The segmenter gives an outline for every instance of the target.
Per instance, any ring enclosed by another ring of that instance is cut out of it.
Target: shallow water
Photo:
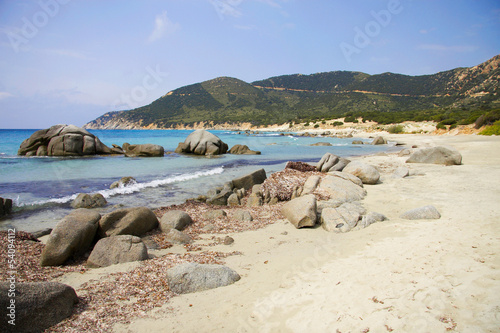
[[[174,154],[169,154],[162,158],[129,158],[122,156],[102,156],[78,158],[40,157],[21,157],[16,155],[19,144],[37,130],[0,130],[0,197],[14,199],[14,214],[0,221],[0,229],[15,227],[20,230],[32,231],[54,226],[58,220],[71,210],[70,203],[78,193],[102,193],[108,201],[108,205],[99,211],[104,213],[118,206],[147,206],[152,208],[181,203],[188,198],[204,194],[211,188],[222,184],[227,181],[263,167],[268,174],[283,169],[287,161],[302,161],[315,163],[327,152],[346,157],[371,154],[392,148],[386,146],[356,145],[351,144],[355,138],[343,139],[326,137],[314,138],[291,136],[282,136],[278,133],[269,132],[253,135],[238,134],[230,131],[210,131],[219,137],[231,147],[235,144],[247,144],[251,149],[261,151],[262,155],[225,155],[211,158]],[[162,145],[166,151],[172,151],[192,132],[187,130],[89,130],[107,145],[128,143],[133,144],[150,143]],[[138,183],[130,187],[110,190],[109,185],[124,176],[133,176]],[[333,146],[309,146],[318,142],[329,142]]]

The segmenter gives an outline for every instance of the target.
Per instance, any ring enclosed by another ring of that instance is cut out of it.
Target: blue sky
[[[231,76],[250,82],[278,75],[298,73],[306,74],[338,70],[351,70],[374,74],[390,72],[412,75],[430,74],[459,67],[474,66],[500,53],[500,1],[495,0],[180,0],[119,1],[115,0],[0,0],[0,128],[45,128],[58,123],[70,123],[80,126],[109,111],[129,109],[147,104],[176,88],[221,76]]]

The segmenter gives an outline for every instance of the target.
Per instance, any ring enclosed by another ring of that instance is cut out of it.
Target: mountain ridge
[[[248,83],[236,78],[224,76],[178,88],[171,91],[149,104],[132,110],[108,112],[83,126],[90,129],[192,128],[198,126],[211,126],[222,123],[233,124],[250,123],[257,126],[262,126],[315,119],[325,119],[348,115],[389,122],[394,119],[422,116],[424,118],[449,116],[467,118],[475,117],[479,110],[487,110],[499,107],[500,55],[498,55],[474,67],[464,67],[427,75],[413,76],[388,72],[374,75],[353,71],[337,71],[308,74],[292,74],[272,77]]]

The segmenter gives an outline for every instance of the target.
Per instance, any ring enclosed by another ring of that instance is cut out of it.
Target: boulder
[[[346,202],[357,201],[361,200],[365,197],[367,193],[365,189],[355,184],[353,181],[335,176],[327,176],[322,179],[318,188],[328,193],[330,199],[341,202]]]
[[[404,178],[408,176],[409,174],[409,170],[407,167],[401,166],[400,166],[393,172],[393,176],[396,178]]]
[[[348,164],[343,170],[344,173],[348,173],[357,177],[365,184],[376,184],[380,178],[380,174],[376,168],[370,165],[357,161]]]
[[[8,282],[0,282],[0,303],[2,318],[0,325],[0,331],[5,332],[42,332],[72,315],[74,306],[78,301],[78,297],[74,289],[67,285],[56,282],[14,282],[12,288],[12,283],[7,279]],[[11,304],[11,300],[15,300],[15,309],[12,317],[8,315],[12,313],[8,308]],[[10,293],[14,293],[16,297],[7,297]],[[13,319],[14,326],[8,322]],[[15,288],[15,292],[10,290]]]
[[[154,144],[143,144],[131,145],[128,143],[124,143],[122,147],[126,157],[164,157],[164,149],[162,146]]]
[[[128,176],[127,177],[123,177],[118,181],[113,182],[110,186],[110,189],[119,188],[130,186],[136,184],[137,182],[134,177]]]
[[[187,244],[192,242],[192,238],[188,235],[178,230],[174,229],[169,229],[169,230],[165,232],[165,239],[171,243],[174,244]]]
[[[364,143],[363,141],[359,140],[356,140],[352,141],[352,144],[355,145],[363,145]]]
[[[361,187],[363,187],[363,182],[357,177],[351,174],[337,171],[332,171],[328,172],[328,175],[341,178],[345,180],[348,180]]]
[[[7,215],[11,214],[12,210],[13,203],[11,199],[5,199],[1,197],[0,198],[0,218],[6,215]]]
[[[215,135],[205,130],[196,130],[187,137],[183,143],[180,143],[175,151],[177,153],[190,153],[200,155],[216,155],[225,154],[228,149],[228,145]]]
[[[181,294],[196,292],[226,286],[232,284],[240,279],[240,276],[233,270],[226,266],[218,265],[191,263],[184,263],[186,264],[181,264],[167,270],[167,278],[169,289],[176,293]]]
[[[226,236],[223,241],[223,244],[226,245],[230,245],[234,243],[234,239],[232,237],[228,236]]]
[[[87,261],[87,267],[104,267],[116,264],[135,261],[140,261],[148,259],[148,254],[146,245],[141,240],[139,237],[128,235],[120,235],[116,236],[113,236],[100,239],[94,247]]]
[[[337,171],[342,171],[345,167],[350,161],[344,158],[334,155],[330,153],[326,153],[317,164],[316,166],[317,170],[322,172]]]
[[[303,187],[301,194],[302,196],[307,194],[311,194],[316,189],[319,184],[321,180],[321,177],[316,175],[313,175],[309,177],[304,184]]]
[[[243,145],[237,144],[238,145],[234,145],[228,152],[229,154],[246,155],[260,155],[261,153],[260,151],[256,151],[250,150],[250,149],[247,145]]]
[[[426,219],[439,219],[441,216],[439,212],[435,207],[431,205],[421,207],[417,208],[407,211],[400,215],[400,218],[409,220]]]
[[[227,214],[224,210],[220,209],[216,209],[218,210],[211,210],[204,213],[203,213],[202,217],[208,220],[214,220],[222,218],[226,216],[227,216]]]
[[[387,144],[387,140],[381,136],[376,136],[378,137],[375,137],[371,143],[373,145],[380,145]]]
[[[375,212],[371,212],[366,215],[362,217],[361,221],[359,221],[356,227],[357,228],[365,228],[374,223],[384,221],[388,219],[385,215]]]
[[[316,224],[317,217],[316,214],[317,205],[315,196],[311,194],[291,200],[282,206],[282,212],[285,217],[297,228],[312,226]]]
[[[261,184],[268,178],[264,169],[260,169],[241,177],[237,178],[232,181],[234,188],[238,189],[243,188],[248,191],[250,189],[255,185],[257,184]]]
[[[225,189],[218,193],[214,196],[207,199],[206,202],[208,204],[223,206],[227,206],[229,197],[233,194],[232,190],[226,189]]]
[[[233,193],[228,197],[227,201],[227,205],[230,206],[239,206],[240,204],[240,200],[237,193]]]
[[[119,209],[105,215],[101,219],[99,223],[99,228],[98,232],[100,237],[107,237],[117,235],[128,235],[141,236],[158,226],[158,220],[152,210],[146,207],[136,207],[134,208],[129,208]]]
[[[181,231],[193,222],[190,216],[186,212],[179,210],[169,210],[161,217],[160,222],[160,229],[165,232],[171,229],[175,229]]]
[[[97,231],[101,215],[91,210],[82,208],[74,211],[62,219],[55,227],[52,231],[42,252],[41,257],[41,266],[56,266],[61,265],[69,259],[85,253],[91,246]]]
[[[240,221],[249,222],[253,220],[253,218],[250,212],[245,210],[238,210],[234,213],[233,217],[235,220]]]
[[[27,139],[22,142],[18,151],[18,155],[35,156],[79,156],[101,154],[112,154],[111,149],[102,143],[97,137],[86,130],[73,125],[55,125],[47,129],[39,130],[34,133]]]
[[[449,147],[445,147],[439,146],[440,147],[426,148],[420,149],[414,152],[406,162],[407,163],[420,163],[449,165],[462,165],[462,156],[458,151],[453,148]]]
[[[358,204],[350,203],[345,203],[337,208],[324,208],[321,214],[321,220],[322,226],[325,230],[335,232],[339,232],[343,233],[351,230],[356,227],[362,216],[366,212],[362,206]]]
[[[246,205],[249,207],[255,207],[262,206],[263,204],[263,200],[261,195],[256,193],[251,193],[247,200],[247,201]]]
[[[76,209],[81,208],[94,208],[106,206],[107,202],[103,195],[99,193],[94,194],[92,195],[85,193],[80,193],[73,201],[71,205],[72,207]]]

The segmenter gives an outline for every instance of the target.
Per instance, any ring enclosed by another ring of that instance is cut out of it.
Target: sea
[[[348,157],[372,154],[397,148],[391,146],[353,145],[352,140],[370,140],[357,138],[305,137],[290,133],[266,132],[250,133],[234,131],[210,131],[231,147],[236,144],[248,145],[252,150],[261,151],[261,155],[225,155],[213,157],[186,155],[173,153],[179,142],[183,142],[192,131],[188,130],[88,130],[110,147],[114,144],[121,146],[126,142],[133,144],[153,143],[163,146],[168,153],[164,157],[148,158],[132,158],[120,156],[64,157],[26,157],[17,155],[20,144],[38,129],[0,129],[0,197],[13,199],[12,215],[0,219],[0,230],[11,228],[31,232],[47,228],[53,228],[61,218],[71,212],[71,203],[79,193],[101,193],[109,203],[98,211],[104,214],[120,207],[130,207],[145,206],[153,208],[183,203],[186,199],[205,194],[209,189],[219,186],[232,179],[262,168],[269,174],[283,169],[288,161],[301,161],[315,164],[327,152],[344,157]],[[137,182],[131,186],[110,189],[110,184],[126,176],[133,176]],[[328,142],[333,146],[310,146],[319,142]]]

